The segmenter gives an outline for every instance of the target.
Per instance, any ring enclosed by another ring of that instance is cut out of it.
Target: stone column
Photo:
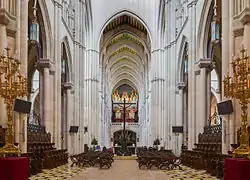
[[[77,133],[71,133],[69,132],[70,126],[78,126],[78,125],[74,123],[73,114],[73,98],[72,94],[73,84],[72,82],[67,82],[63,84],[63,87],[66,92],[66,104],[63,105],[66,106],[65,111],[66,109],[66,113],[64,113],[66,119],[67,120],[63,122],[66,127],[63,131],[65,132],[64,135],[65,140],[67,144],[66,147],[68,150],[69,154],[73,154],[76,153],[76,145],[75,136],[77,136]]]
[[[229,62],[231,57],[230,50],[230,38],[231,40],[230,33],[230,9],[231,7],[229,6],[230,2],[231,1],[226,1],[222,0],[222,8],[223,6],[222,15],[222,60],[222,79],[228,73],[229,69]],[[225,116],[223,117],[222,126],[222,152],[223,154],[227,154],[229,149],[230,149],[229,136],[229,123],[230,121],[234,121],[234,119],[230,119],[229,116]],[[224,96],[224,90],[223,86],[224,86],[222,83],[222,99],[223,101],[227,99]],[[234,44],[233,47],[234,49]]]
[[[59,148],[60,150],[61,146],[61,42],[62,44],[60,33],[61,35],[60,23],[61,25],[61,12],[62,8],[61,1],[57,0],[54,0],[54,26],[52,34],[54,39],[53,40],[53,57],[55,64],[55,73],[53,81],[54,81],[53,86],[54,87],[50,89],[53,91],[53,100],[54,118],[55,119],[51,120],[54,124],[53,135],[53,142],[55,143],[55,147]]]
[[[193,0],[188,5],[188,11],[190,20],[189,21],[189,32],[190,38],[188,50],[188,55],[189,59],[188,64],[188,82],[189,80],[188,87],[188,100],[189,104],[188,109],[188,149],[192,149],[196,140],[196,118],[197,120],[196,113],[196,77],[195,73],[196,69],[195,64],[197,59],[196,58],[196,50],[197,52],[196,45],[196,26],[197,28],[196,19],[196,5],[197,1]]]
[[[6,27],[9,23],[10,21],[9,17],[6,13],[6,9],[2,8],[3,7],[5,6],[1,5],[2,6],[0,9],[0,56],[3,55],[4,52],[4,48],[7,48],[7,36]],[[4,103],[4,101],[0,96],[0,125],[4,127],[5,127],[7,122],[6,119],[6,107]]]
[[[43,123],[42,123],[45,127],[47,132],[53,134],[53,119],[51,119],[50,112],[52,101],[50,95],[51,88],[50,83],[50,69],[52,65],[52,62],[48,59],[40,59],[38,63],[38,67],[40,71],[43,75],[41,81],[43,81],[43,87],[39,87],[40,93],[43,94]]]
[[[20,4],[20,10],[21,8],[20,15],[20,54],[21,66],[20,70],[23,75],[27,75],[28,61],[28,1],[21,1]],[[27,117],[26,115],[23,115],[19,116],[20,123],[19,121],[20,128],[19,126],[20,134],[19,145],[22,151],[23,152],[27,152]],[[27,100],[27,96],[22,99]]]
[[[177,101],[176,106],[176,122],[175,126],[183,126],[183,133],[177,135],[179,136],[175,137],[179,139],[176,140],[176,146],[175,146],[177,149],[176,153],[178,156],[181,152],[181,147],[183,143],[184,145],[184,140],[186,137],[187,127],[186,129],[187,122],[185,121],[184,108],[184,90],[186,86],[186,83],[184,82],[178,82],[177,85],[177,87],[179,91],[176,100]]]
[[[18,1],[16,1],[17,12],[16,15],[16,30],[17,28],[16,35],[16,45],[15,49],[17,58],[16,56],[16,58],[20,60],[20,29],[21,21],[20,23],[21,19],[20,14],[21,9],[20,2]],[[20,128],[21,123],[18,113],[15,113],[14,118],[15,119],[14,122],[14,135],[15,143],[18,143],[19,145],[20,139],[22,137],[22,133],[20,133],[21,129]],[[1,110],[1,106],[0,108]]]
[[[85,66],[84,75],[84,97],[86,97],[84,100],[84,118],[83,123],[81,123],[82,128],[83,130],[86,126],[88,130],[85,134],[82,133],[83,137],[85,137],[81,140],[84,144],[81,145],[82,151],[83,149],[85,142],[89,146],[91,146],[91,142],[94,137],[100,142],[100,117],[99,115],[100,111],[100,102],[99,97],[100,99],[99,90],[100,77],[99,74],[99,51],[92,49],[87,49],[86,52],[86,57],[84,61],[84,68]]]
[[[151,54],[153,66],[152,65],[153,79],[151,80],[152,90],[152,104],[151,109],[152,107],[151,118],[152,120],[155,119],[155,122],[153,122],[152,131],[155,133],[152,133],[153,138],[153,142],[156,138],[163,139],[164,137],[163,128],[164,116],[163,118],[164,110],[163,112],[164,107],[163,103],[164,93],[163,95],[164,90],[164,86],[165,80],[163,76],[163,66],[161,66],[163,63],[163,50],[161,49],[156,49],[152,51],[152,56]]]
[[[207,100],[208,95],[206,94],[211,93],[211,92],[207,85],[208,84],[208,80],[207,76],[208,76],[207,72],[209,71],[210,72],[213,67],[212,60],[210,59],[200,59],[198,63],[198,67],[200,68],[200,83],[199,81],[200,87],[200,97],[198,97],[199,99],[199,109],[197,109],[199,112],[199,120],[196,124],[196,127],[197,131],[196,136],[200,133],[204,132],[203,131],[204,125],[205,127],[208,123],[208,118],[209,118],[207,106]]]

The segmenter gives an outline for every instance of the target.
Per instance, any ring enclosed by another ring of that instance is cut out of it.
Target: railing
[[[249,8],[250,6],[250,0],[234,0],[232,1],[233,3],[233,15],[235,16],[240,14],[245,8]]]
[[[16,16],[16,0],[0,0],[0,8],[1,8],[5,9],[8,13],[9,12],[10,15],[15,16]]]
[[[112,123],[112,126],[121,126],[123,124],[121,123]]]
[[[134,122],[126,122],[126,125],[131,126],[139,126],[139,124]],[[124,124],[121,122],[112,122],[112,126],[121,126]]]

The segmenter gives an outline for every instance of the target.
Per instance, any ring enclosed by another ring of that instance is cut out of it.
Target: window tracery
[[[73,35],[74,32],[75,20],[75,16],[74,1],[70,0],[63,0],[62,3],[62,17],[69,30]]]
[[[188,15],[187,10],[187,5],[188,1],[186,0],[179,0],[175,3],[177,3],[176,8],[176,34],[177,36],[180,32],[183,26]]]

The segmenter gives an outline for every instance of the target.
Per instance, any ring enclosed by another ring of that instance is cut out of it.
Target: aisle
[[[74,178],[71,179],[74,180],[168,180],[171,178],[168,178],[166,174],[162,171],[154,170],[148,171],[150,170],[140,170],[137,165],[137,162],[134,160],[115,160],[115,161],[110,169],[89,168],[86,169],[85,172],[78,176]]]

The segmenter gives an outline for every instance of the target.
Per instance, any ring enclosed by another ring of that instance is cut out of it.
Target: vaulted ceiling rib
[[[109,89],[112,90],[119,87],[118,85],[122,85],[122,83],[126,83],[130,85],[138,90],[143,87],[144,76],[146,68],[145,67],[147,63],[147,59],[146,54],[150,51],[149,47],[151,46],[147,43],[147,32],[144,26],[137,20],[132,17],[124,15],[115,19],[105,28],[102,39],[100,51],[103,53],[104,57],[103,62],[102,62],[105,69],[105,73],[107,76],[107,80],[109,85]]]

